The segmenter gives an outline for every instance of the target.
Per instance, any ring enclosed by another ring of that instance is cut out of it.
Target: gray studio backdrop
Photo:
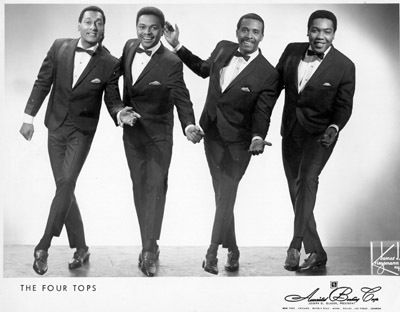
[[[353,116],[341,135],[334,152],[321,177],[315,213],[321,237],[327,246],[368,246],[370,240],[400,240],[400,165],[398,156],[400,151],[399,120],[400,113],[399,78],[399,4],[321,4],[248,4],[244,5],[180,4],[159,4],[168,20],[179,25],[181,32],[181,42],[201,57],[206,58],[221,38],[235,41],[235,27],[240,16],[249,12],[259,13],[265,20],[265,36],[260,45],[262,52],[272,64],[276,64],[285,46],[292,41],[307,41],[306,26],[308,17],[315,9],[329,9],[337,15],[338,25],[334,45],[356,63],[357,79]],[[24,107],[41,63],[54,39],[65,37],[78,37],[77,24],[78,15],[85,4],[5,4],[5,102],[0,108],[2,145],[0,190],[5,244],[35,244],[42,234],[55,189],[47,153],[47,131],[43,124],[47,100],[35,119],[35,134],[31,142],[26,142],[18,132],[22,120]],[[104,106],[100,122],[89,156],[78,181],[76,195],[84,220],[88,244],[93,245],[140,245],[140,236],[133,201],[129,174],[122,143],[122,130],[115,127]],[[238,243],[242,246],[286,246],[291,239],[293,215],[282,164],[279,132],[283,101],[283,94],[276,104],[268,137],[273,144],[262,156],[254,157],[240,185],[235,209]],[[176,123],[173,154],[161,244],[179,246],[208,244],[214,215],[214,196],[202,144],[193,145],[187,141]],[[118,58],[127,39],[135,36],[135,14],[141,6],[136,4],[102,4],[107,18],[104,44]],[[198,120],[205,100],[208,80],[203,80],[185,68],[184,73]],[[54,244],[68,244],[64,231],[60,239],[54,240]]]

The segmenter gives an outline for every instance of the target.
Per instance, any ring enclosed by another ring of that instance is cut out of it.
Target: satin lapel
[[[57,79],[57,84],[62,84],[63,88],[71,90],[72,89],[73,75],[74,63],[75,49],[79,40],[75,39],[70,41],[63,52],[61,56],[56,55],[57,63],[57,77],[60,79]]]
[[[101,57],[102,53],[104,53],[101,48],[102,47],[98,47],[98,48],[91,58],[89,62],[80,76],[75,84],[73,88],[74,89],[81,83],[91,70],[93,70],[97,64]]]
[[[140,44],[140,41],[138,40],[134,40],[127,49],[124,67],[125,67],[125,74],[128,79],[128,85],[132,86],[132,64],[136,50]]]
[[[252,61],[234,78],[224,91],[225,94],[233,85],[234,85],[238,83],[253,71],[256,69],[257,65],[262,54],[261,53]]]
[[[288,66],[288,70],[289,68],[290,72],[287,76],[292,80],[288,83],[292,85],[293,85],[296,90],[298,90],[298,70],[300,62],[304,55],[308,47],[308,44],[305,44],[304,47],[299,48],[296,52],[296,54],[294,54],[289,62]]]
[[[221,70],[228,65],[232,58],[235,51],[238,49],[239,45],[237,44],[230,47],[222,47],[221,58],[218,58],[222,61],[215,63],[215,80],[214,84],[218,90],[220,93],[221,91],[221,83],[220,85]]]
[[[148,73],[154,68],[157,68],[159,63],[160,57],[164,51],[165,48],[162,44],[161,46],[152,56],[150,60],[139,76],[134,84],[135,85]]]
[[[329,52],[324,58],[322,62],[318,67],[314,73],[310,78],[307,84],[313,83],[313,82],[318,80],[321,74],[327,70],[332,64],[335,57],[335,50],[333,46]],[[306,84],[305,88],[307,86]]]

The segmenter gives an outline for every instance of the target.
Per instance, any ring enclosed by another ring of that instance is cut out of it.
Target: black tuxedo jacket
[[[140,44],[139,39],[131,39],[126,42],[121,60],[121,72],[124,76],[124,87],[123,100],[126,106],[132,107],[141,117],[132,129],[124,128],[127,130],[135,131],[141,128],[151,139],[172,139],[173,121],[173,109],[175,104],[177,110],[179,119],[183,130],[190,124],[195,124],[195,120],[192,105],[189,94],[183,79],[183,66],[178,57],[162,45],[154,54],[136,81],[132,83],[132,76],[131,67],[136,50]]]
[[[311,134],[318,134],[324,132],[329,125],[336,124],[341,130],[345,125],[351,116],[352,110],[353,98],[355,87],[355,67],[352,61],[332,46],[331,49],[305,86],[302,91],[298,94],[298,66],[310,43],[291,43],[285,49],[276,67],[280,75],[280,81],[279,90],[285,89],[285,103],[283,112],[281,132],[283,137],[289,134],[296,120]]]
[[[190,69],[203,78],[210,77],[208,92],[206,101],[200,121],[201,126],[205,132],[211,124],[215,122],[221,136],[226,142],[243,142],[250,141],[252,137],[257,135],[263,138],[266,136],[269,126],[270,118],[275,102],[276,90],[278,82],[278,75],[275,69],[264,57],[261,53],[247,66],[238,75],[222,93],[220,83],[220,75],[221,69],[227,65],[232,58],[235,51],[238,50],[239,44],[228,41],[219,42],[209,58],[204,61],[194,55],[185,47],[181,47],[177,53],[180,58]]]
[[[72,88],[75,49],[79,39],[57,39],[52,45],[43,62],[29,98],[25,109],[25,113],[32,116],[36,115],[44,100],[52,87],[45,118],[45,124],[51,131],[60,126],[68,114],[70,119],[74,122],[75,126],[82,130],[95,132],[98,122],[100,113],[103,91],[105,95],[104,99],[107,107],[115,122],[117,112],[123,108],[123,104],[120,98],[118,87],[118,72],[119,66],[118,59],[114,58],[105,48],[99,46],[81,75],[75,85]]]

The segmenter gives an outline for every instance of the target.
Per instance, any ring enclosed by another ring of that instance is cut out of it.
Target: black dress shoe
[[[156,253],[148,251],[141,252],[139,255],[139,261],[138,265],[141,270],[146,276],[151,277],[155,275],[156,273],[156,260],[158,259],[159,249],[157,254],[157,251]]]
[[[300,253],[297,249],[293,248],[289,248],[287,252],[287,256],[285,261],[284,268],[289,271],[295,271],[299,268],[300,254]]]
[[[327,262],[327,257],[326,253],[320,253],[312,252],[307,259],[305,259],[303,263],[298,268],[297,272],[304,272],[314,270],[316,269],[325,267]]]
[[[230,272],[234,272],[238,271],[239,267],[239,258],[240,254],[239,250],[234,250],[236,251],[232,251],[228,252],[227,259],[227,261],[224,267],[226,271]]]
[[[76,252],[74,254],[72,259],[69,263],[69,270],[76,269],[83,266],[83,264],[87,263],[89,260],[90,253],[89,253],[88,249],[80,248],[78,248]]]
[[[202,266],[205,271],[212,274],[218,274],[218,265],[217,267],[218,261],[216,255],[213,255],[207,254],[205,258],[205,260],[203,260]]]
[[[48,269],[47,260],[48,256],[48,252],[44,250],[40,250],[40,249],[34,251],[34,259],[33,268],[36,273],[40,275],[42,275],[46,273]]]

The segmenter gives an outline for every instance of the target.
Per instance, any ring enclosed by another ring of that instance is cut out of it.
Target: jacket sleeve
[[[171,99],[176,107],[178,115],[183,131],[184,131],[187,126],[191,124],[195,125],[195,119],[194,115],[192,102],[190,100],[190,95],[183,78],[183,67],[182,63],[177,58],[177,62],[173,66],[171,71],[168,77],[168,86],[171,90]]]
[[[56,40],[51,47],[43,61],[36,80],[35,81],[24,111],[27,115],[35,116],[39,110],[44,100],[48,94],[54,81],[55,76],[56,60],[56,54],[61,41]]]
[[[277,99],[279,92],[278,88],[279,80],[279,76],[277,71],[272,67],[271,72],[265,82],[264,88],[260,93],[257,100],[253,114],[252,119],[252,136],[259,136],[264,139],[266,136],[269,128],[271,115]]]
[[[278,98],[281,92],[285,87],[284,79],[285,69],[285,63],[286,61],[289,48],[290,45],[288,45],[285,49],[280,58],[277,65],[276,64],[276,69],[278,73],[279,77],[277,84],[277,90],[276,97]]]
[[[120,61],[116,61],[111,74],[105,86],[104,101],[109,113],[113,119],[115,124],[118,126],[117,113],[125,107],[121,99],[118,82],[119,82],[120,72]]]
[[[190,50],[183,46],[177,51],[177,54],[184,64],[190,68],[193,72],[203,78],[206,78],[210,76],[210,72],[211,70],[212,64],[216,62],[220,56],[223,50],[221,46],[223,42],[219,42],[216,47],[207,60],[203,60],[197,56],[193,54]]]
[[[355,90],[355,65],[351,62],[346,68],[343,75],[343,78],[338,88],[335,103],[333,107],[333,112],[331,122],[332,124],[336,124],[340,130],[344,127],[350,118],[352,111],[353,101],[353,97]]]

